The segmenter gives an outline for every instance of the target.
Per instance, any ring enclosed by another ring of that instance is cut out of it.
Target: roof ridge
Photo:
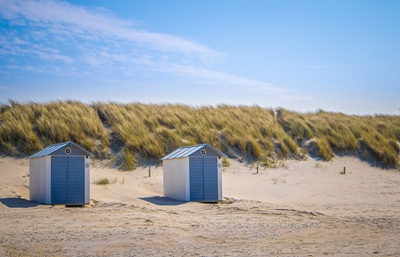
[[[200,150],[206,147],[209,147],[215,150],[219,155],[223,157],[227,157],[224,153],[213,146],[209,144],[196,144],[198,145],[184,146],[180,147],[168,154],[159,160],[175,159],[178,158],[182,158],[187,157]]]
[[[75,143],[71,141],[68,141],[64,142],[52,144],[46,147],[46,148],[51,146],[62,145],[60,144],[64,145],[65,144],[66,145],[73,144]]]
[[[205,143],[203,144],[198,144],[186,146],[182,146],[177,149],[184,148],[195,147],[202,146],[206,146],[210,144]]]
[[[84,152],[91,156],[95,156],[91,152],[82,147],[76,143],[72,141],[68,141],[66,142],[58,143],[50,145],[37,152],[29,157],[27,158],[36,158],[40,157],[47,156],[64,147],[72,145],[80,149]]]

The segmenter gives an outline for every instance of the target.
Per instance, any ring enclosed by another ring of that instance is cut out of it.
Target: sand
[[[40,205],[29,201],[29,164],[28,160],[3,157],[0,161],[0,256],[400,256],[400,171],[375,168],[352,157],[337,157],[331,162],[320,162],[311,158],[304,161],[285,161],[278,168],[260,169],[258,174],[254,165],[242,164],[230,159],[231,166],[223,172],[223,194],[225,201],[219,204],[185,203],[164,198],[162,184],[163,176],[162,167],[151,167],[151,177],[148,176],[148,168],[141,167],[131,172],[122,172],[94,161],[91,170],[91,205],[84,208],[67,208],[63,206]],[[112,183],[106,186],[97,185],[92,182],[107,177]],[[347,174],[342,174],[345,166]]]

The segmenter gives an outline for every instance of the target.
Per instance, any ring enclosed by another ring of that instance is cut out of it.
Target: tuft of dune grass
[[[95,181],[94,184],[99,185],[108,185],[110,184],[110,180],[107,178],[102,178],[100,179]]]

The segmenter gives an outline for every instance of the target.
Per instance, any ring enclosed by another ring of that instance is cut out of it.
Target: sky
[[[177,103],[195,106],[226,104],[237,105],[257,105],[268,108],[282,107],[293,111],[312,112],[321,109],[328,111],[359,115],[380,114],[400,115],[400,1],[396,0],[217,0],[188,1],[184,0],[148,0],[144,1],[72,0],[68,1],[50,0],[0,0],[0,103],[8,103],[9,99],[20,101],[45,102],[70,99],[90,103],[98,101],[157,103]]]

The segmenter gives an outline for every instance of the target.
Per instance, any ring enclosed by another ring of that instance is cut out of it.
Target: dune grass
[[[122,162],[120,166],[121,170],[126,171],[131,171],[135,169],[136,169],[136,160],[135,153],[131,151],[127,148],[125,148],[122,152]]]
[[[110,125],[117,138],[130,150],[139,153],[145,157],[159,158],[181,146],[202,143],[208,143],[223,151],[228,151],[232,149],[238,149],[242,154],[259,158],[273,153],[275,149],[281,152],[282,158],[292,153],[297,153],[297,146],[293,139],[284,132],[276,120],[273,110],[261,108],[257,106],[238,106],[220,105],[216,107],[206,106],[196,108],[185,105],[176,104],[148,105],[139,103],[125,104],[97,102],[93,104],[101,119]]]
[[[50,144],[68,141],[74,141],[90,151],[94,151],[97,157],[113,156],[109,148],[118,149],[119,163],[122,170],[134,170],[138,158],[159,158],[181,146],[202,143],[208,143],[232,157],[255,160],[267,166],[276,163],[276,159],[284,159],[288,157],[301,157],[313,147],[321,158],[329,161],[336,154],[350,153],[357,154],[366,160],[374,158],[386,166],[399,166],[400,116],[379,115],[371,116],[356,116],[320,111],[309,113],[301,113],[279,108],[276,115],[273,109],[256,106],[241,106],[225,105],[196,107],[178,104],[148,104],[136,103],[124,104],[112,102],[95,102],[89,105],[76,101],[67,100],[44,103],[27,102],[22,104],[14,101],[0,105],[0,150],[13,154],[30,154]],[[114,140],[110,146],[109,137]]]
[[[108,178],[102,178],[95,181],[94,180],[94,184],[99,185],[106,186],[112,184],[116,184],[118,180],[117,180],[116,176],[113,180],[111,180]],[[125,179],[123,178],[122,182],[120,183],[123,184],[124,184]]]
[[[370,154],[378,160],[385,166],[398,166],[399,162],[400,147],[398,141],[400,141],[400,117],[387,115],[363,116],[353,116],[337,113],[325,112],[321,110],[314,113],[301,113],[290,111],[280,108],[278,111],[278,120],[284,129],[293,139],[302,141],[315,139],[317,147],[318,153],[323,159],[329,160],[333,157],[335,153],[358,153],[363,150],[365,160]]]
[[[109,144],[108,139],[100,120],[93,108],[80,102],[67,100],[69,101],[55,101],[43,104],[34,102],[20,103],[14,101],[10,101],[10,107],[5,109],[1,118],[0,133],[0,141],[10,152],[21,151],[26,154],[31,154],[50,144],[70,141],[74,141],[90,151],[96,151],[95,146],[101,146],[97,150],[98,155],[100,151],[106,151]]]
[[[99,185],[108,185],[110,184],[110,180],[107,178],[102,178],[100,179],[95,181],[94,184]]]

